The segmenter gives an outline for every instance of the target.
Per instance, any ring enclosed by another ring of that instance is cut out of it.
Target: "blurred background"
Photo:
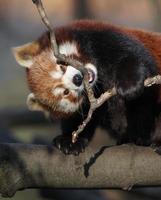
[[[40,113],[28,111],[26,105],[26,98],[29,93],[29,91],[27,87],[24,68],[18,66],[13,57],[11,50],[12,46],[17,46],[34,40],[44,32],[45,28],[41,21],[37,11],[31,0],[6,0],[4,1],[0,0],[0,85],[0,142],[18,142],[44,144],[49,144],[56,135],[60,133],[59,122],[56,121],[52,124]],[[135,27],[152,31],[161,31],[161,0],[93,0],[43,0],[44,5],[52,23],[54,26],[66,24],[75,19],[83,19],[81,18],[95,19],[120,25],[131,27]],[[132,200],[144,199],[148,200],[157,199],[161,199],[161,188],[147,188],[145,189],[139,189],[128,192],[117,190],[90,191],[86,190],[71,191],[51,190],[27,190],[18,192],[11,200],[29,199],[54,199],[63,200],[67,198],[71,200],[91,200],[117,200],[128,199]],[[98,129],[96,136],[91,145],[101,145],[110,141],[111,141],[102,130]]]

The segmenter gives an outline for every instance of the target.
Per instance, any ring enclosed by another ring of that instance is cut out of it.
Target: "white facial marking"
[[[78,97],[78,93],[74,90],[69,91],[71,92],[71,93],[74,97]]]
[[[27,98],[27,102],[26,102],[29,109],[29,110],[34,111],[44,111],[44,109],[43,108],[37,100],[34,94],[32,93],[30,93]]]
[[[68,42],[70,41],[66,42],[62,44],[61,43],[59,47],[59,51],[62,55],[63,54],[67,56],[74,55],[72,54],[77,55],[79,55],[77,47],[75,42]]]
[[[54,96],[58,96],[63,94],[65,89],[60,87],[58,87],[54,89],[53,87],[52,93]]]
[[[67,69],[62,79],[63,82],[66,88],[73,90],[83,90],[83,84],[79,87],[74,84],[73,83],[72,81],[74,76],[77,74],[81,74],[79,70],[76,69],[71,66],[67,66]]]
[[[52,78],[55,79],[61,79],[63,75],[63,72],[61,71],[56,71],[54,70],[49,73]]]
[[[78,103],[74,103],[67,99],[61,99],[61,101],[59,103],[59,110],[67,113],[70,112],[75,112],[78,108],[79,107]]]
[[[30,93],[27,98],[27,101],[26,102],[29,109],[32,110],[32,106],[35,99],[36,99],[34,94],[32,93]]]
[[[92,70],[95,75],[94,77],[94,81],[90,84],[93,85],[97,80],[97,70],[96,66],[92,65],[94,64],[88,63],[85,65],[85,68]]]

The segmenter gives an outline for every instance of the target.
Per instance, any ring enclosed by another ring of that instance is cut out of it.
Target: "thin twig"
[[[151,78],[147,78],[144,83],[145,88],[146,87],[149,87],[155,84],[157,84],[155,85],[161,84],[161,75],[156,75],[158,76],[155,76]]]
[[[55,35],[53,31],[52,30],[51,25],[49,21],[46,13],[42,3],[41,0],[32,0],[34,4],[36,4],[39,14],[43,22],[49,31],[50,35],[51,42],[51,46],[53,50],[55,56],[59,55],[58,45],[57,44]]]

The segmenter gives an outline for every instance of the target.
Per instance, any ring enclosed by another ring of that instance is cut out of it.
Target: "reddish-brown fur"
[[[72,113],[66,113],[59,111],[55,111],[56,102],[58,102],[62,99],[62,96],[63,95],[54,96],[52,93],[52,89],[58,87],[65,88],[61,79],[57,79],[55,80],[50,76],[50,72],[57,69],[56,68],[56,63],[54,63],[51,57],[52,54],[48,53],[50,52],[49,48],[46,48],[33,58],[34,62],[33,65],[35,66],[28,69],[27,70],[27,76],[28,84],[30,89],[34,94],[35,96],[39,101],[42,107],[46,110],[52,111],[53,115],[57,117],[65,117],[70,115]],[[75,103],[79,102],[78,101],[78,97],[73,96],[70,92],[69,94],[68,94],[64,97],[63,98],[66,99],[70,100],[70,102]]]
[[[63,83],[60,79],[54,80],[48,73],[56,69],[56,64],[52,61],[50,53],[50,47],[49,34],[47,33],[41,37],[37,40],[39,45],[33,46],[31,50],[34,57],[34,67],[31,67],[30,70],[27,70],[27,77],[29,86],[31,90],[44,106],[49,109],[54,108],[56,102],[62,99],[61,95],[54,97],[51,92],[51,88],[63,87]],[[131,29],[98,22],[90,21],[78,21],[71,24],[65,27],[56,28],[55,31],[56,37],[58,44],[62,43],[66,41],[72,41],[70,33],[71,29],[77,30],[81,29],[82,30],[89,30],[87,29],[101,31],[109,29],[112,30],[117,31],[121,33],[126,34],[144,44],[144,45],[152,54],[155,58],[156,62],[158,66],[159,73],[161,73],[161,34],[137,29]],[[72,55],[76,58],[84,62],[90,62],[88,58],[80,51],[79,44],[77,44],[80,56]],[[66,98],[68,98],[71,102],[75,103],[79,101],[76,97],[69,93]],[[59,112],[55,115],[65,115],[67,114]],[[161,86],[160,89],[160,96],[158,101],[161,101]]]
[[[147,47],[156,59],[156,61],[159,65],[159,70],[161,73],[161,33],[146,31],[138,29],[134,29],[126,28],[119,26],[114,26],[111,24],[109,24],[98,22],[87,20],[82,20],[71,23],[70,25],[64,27],[56,28],[55,31],[57,42],[60,43],[67,41],[71,41],[72,39],[70,34],[70,30],[73,29],[80,30],[78,29],[85,30],[89,30],[87,29],[101,31],[109,29],[120,32],[126,34],[127,34],[134,38],[143,43],[145,47]],[[45,49],[45,48],[50,46],[49,37],[49,35],[48,34],[44,34],[38,41],[40,42],[41,50]]]

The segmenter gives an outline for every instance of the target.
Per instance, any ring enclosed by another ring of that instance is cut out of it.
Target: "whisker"
[[[82,104],[79,106],[80,108],[82,120],[84,120],[84,114],[82,106]]]
[[[79,104],[79,109],[76,111],[81,115],[82,119],[84,119],[84,115],[83,111],[82,104]],[[77,97],[77,101],[79,102],[79,97]]]
[[[94,93],[95,91],[96,95],[101,94],[101,91],[98,85],[96,83],[94,87]]]
[[[88,95],[86,90],[84,88],[82,92],[88,99]]]
[[[53,103],[52,106],[51,106],[53,111],[55,111],[57,109],[57,105]]]

